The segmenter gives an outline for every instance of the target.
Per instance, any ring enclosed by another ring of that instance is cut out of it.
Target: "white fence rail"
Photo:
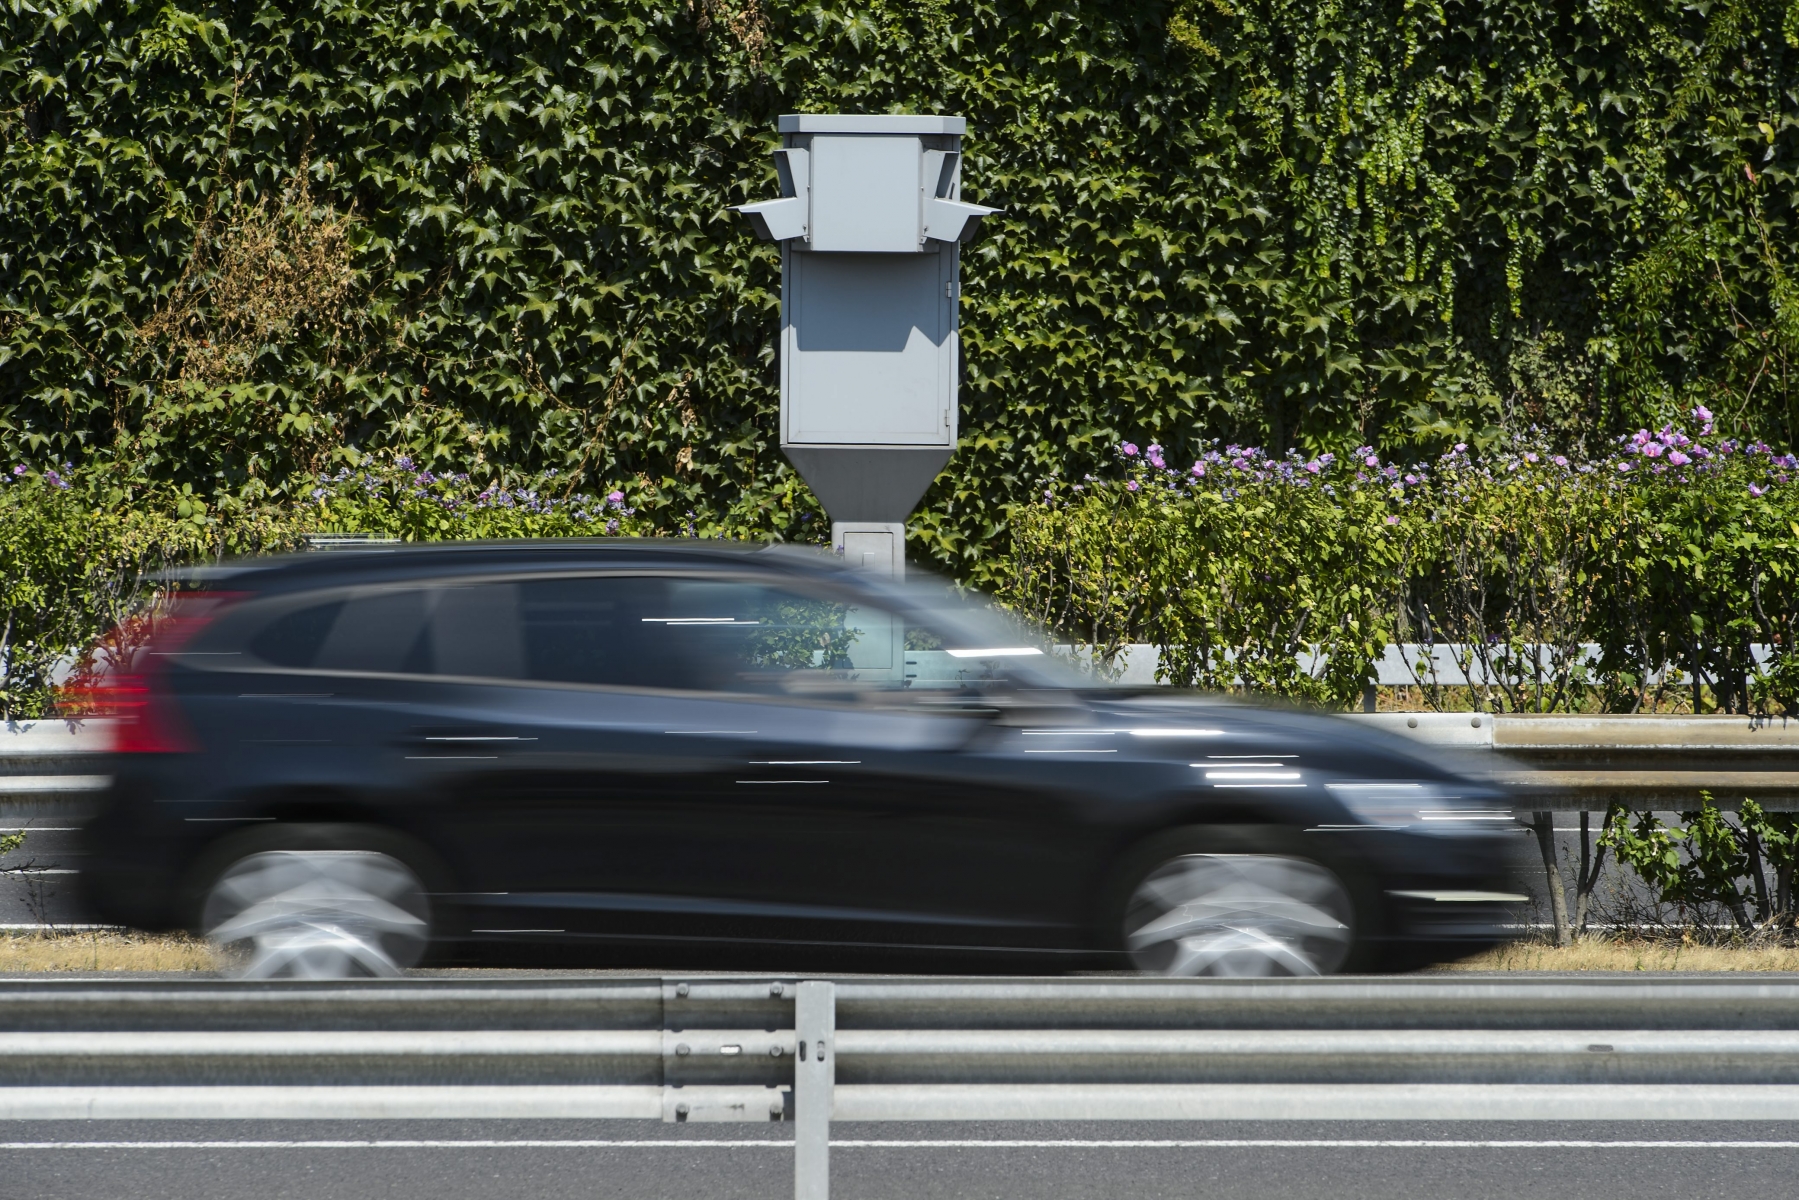
[[[1582,643],[1565,656],[1549,646],[1529,646],[1518,657],[1511,657],[1505,647],[1475,647],[1460,643],[1389,644],[1374,665],[1378,686],[1413,686],[1421,684],[1443,686],[1494,685],[1539,671],[1548,677],[1575,665],[1596,666],[1601,652],[1597,643]],[[1138,686],[1155,685],[1161,650],[1153,644],[1128,644],[1122,648],[1113,665],[1116,683]],[[1649,672],[1649,682],[1684,686],[1691,681],[1685,673],[1673,669]],[[1303,652],[1296,657],[1300,668],[1313,676],[1321,672],[1327,657]],[[1766,644],[1752,644],[1749,651],[1756,664],[1766,663],[1774,651]]]

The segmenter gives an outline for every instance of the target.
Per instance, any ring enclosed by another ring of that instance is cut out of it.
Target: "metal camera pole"
[[[984,217],[1000,210],[960,202],[962,116],[817,114],[780,116],[781,149],[774,151],[782,198],[738,207],[759,236],[782,246],[781,443],[783,452],[820,499],[833,521],[833,547],[855,563],[895,577],[903,576],[905,521],[916,502],[950,458],[957,440],[959,245],[973,237]]]

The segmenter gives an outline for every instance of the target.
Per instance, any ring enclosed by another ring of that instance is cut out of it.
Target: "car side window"
[[[573,577],[530,580],[517,584],[524,678],[540,681],[619,686],[688,688],[697,685],[689,673],[693,664],[669,658],[669,647],[653,635],[646,637],[644,614],[662,610],[668,586],[667,579],[647,576]]]
[[[664,612],[646,615],[645,621],[668,646],[671,656],[704,664],[694,672],[706,678],[708,687],[728,690],[786,692],[889,684],[894,676],[893,617],[883,612],[832,598],[754,582],[699,580],[672,580]]]
[[[367,590],[299,606],[275,617],[249,639],[249,649],[256,658],[276,667],[379,673],[428,673],[431,669],[431,648],[425,636],[429,593],[423,588]]]
[[[562,577],[442,588],[431,621],[436,670],[441,674],[593,685],[699,691],[785,691],[888,680],[896,660],[890,616],[757,582],[652,575]]]
[[[344,603],[313,664],[320,670],[420,674],[431,671],[430,650],[425,634],[429,594],[424,588],[405,588],[353,593]]]
[[[444,586],[437,590],[431,620],[431,641],[436,672],[441,675],[512,679],[524,677],[524,655],[519,610],[519,585],[511,583],[481,583]]]
[[[342,599],[321,603],[316,603],[286,612],[272,620],[250,638],[248,646],[254,656],[274,666],[303,669],[311,666],[343,607]]]
[[[278,667],[701,691],[785,693],[903,685],[905,644],[899,621],[883,611],[768,583],[669,575],[558,576],[510,582],[440,583],[422,587],[371,589],[296,607],[274,618],[250,639],[254,656]]]

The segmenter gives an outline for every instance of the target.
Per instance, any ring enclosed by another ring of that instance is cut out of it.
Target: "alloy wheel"
[[[1135,889],[1126,908],[1125,944],[1137,968],[1169,976],[1292,976],[1329,974],[1341,968],[1353,943],[1353,905],[1346,887],[1332,871],[1310,860],[1287,856],[1234,854],[1191,854],[1172,859],[1151,872]]]
[[[214,884],[203,907],[202,924],[208,939],[223,953],[230,973],[241,978],[332,978],[396,976],[422,958],[429,942],[430,906],[419,878],[397,858],[371,851],[282,851],[259,852],[233,863]]]

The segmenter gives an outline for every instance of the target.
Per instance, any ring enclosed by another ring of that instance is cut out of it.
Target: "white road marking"
[[[946,1139],[940,1140],[832,1139],[832,1148],[937,1149],[1069,1148],[1074,1149],[1462,1149],[1799,1150],[1799,1140],[1408,1139]],[[632,1148],[706,1149],[759,1147],[791,1150],[794,1142],[757,1139],[669,1139],[378,1139],[356,1140],[184,1140],[0,1142],[0,1150],[299,1149],[369,1149]]]

